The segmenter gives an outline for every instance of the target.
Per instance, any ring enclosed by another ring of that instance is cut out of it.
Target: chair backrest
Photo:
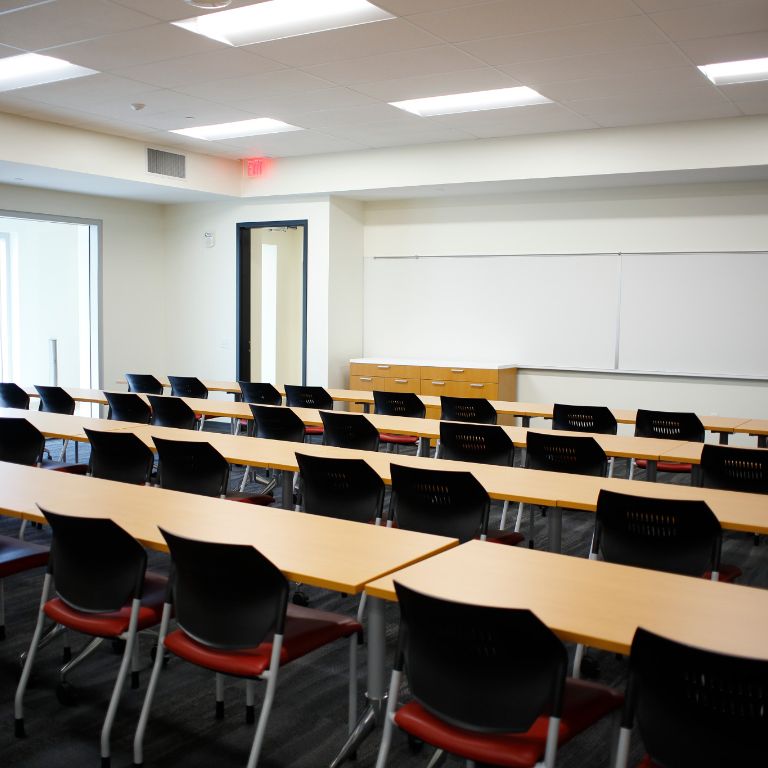
[[[56,386],[42,386],[35,385],[35,388],[39,394],[41,402],[39,410],[43,412],[48,412],[69,415],[73,415],[76,407],[76,402],[63,388]]]
[[[363,414],[347,413],[348,412],[321,411],[320,415],[323,423],[323,445],[370,451],[378,451],[380,438],[379,432]]]
[[[768,729],[768,661],[727,655],[682,644],[656,635],[638,627],[633,640],[629,665],[629,680],[622,723],[622,727],[630,727],[635,719],[645,749],[654,763],[669,768],[764,765],[766,761],[766,733]]]
[[[53,532],[48,571],[53,575],[58,596],[71,607],[86,612],[110,612],[119,610],[134,599],[141,597],[147,560],[146,552],[137,541],[110,519],[102,518],[87,518],[62,515],[40,508]]]
[[[374,406],[374,413],[382,415],[421,418],[425,418],[426,412],[426,408],[423,402],[418,395],[408,392],[388,392],[373,390]]]
[[[242,395],[242,400],[247,403],[251,403],[276,406],[282,405],[282,396],[278,390],[270,383],[262,382],[252,382],[238,381]]]
[[[152,411],[150,407],[138,394],[128,393],[104,392],[106,398],[108,403],[108,419],[121,421],[132,422],[143,424],[149,424],[152,417]]]
[[[425,595],[394,582],[401,614],[396,667],[401,670],[404,662],[411,694],[429,711],[454,727],[487,733],[527,731],[540,716],[560,716],[568,653],[562,643],[532,612],[522,609],[505,609],[457,603]]]
[[[768,493],[768,450],[705,444],[702,450],[700,467],[702,484],[704,487],[756,493]]]
[[[202,441],[171,440],[155,437],[153,439],[159,458],[157,475],[159,484],[163,488],[210,496],[221,496],[226,493],[230,471],[230,466],[226,460],[210,443]]]
[[[18,385],[12,382],[0,383],[0,407],[22,409],[29,409],[30,399],[29,395]]]
[[[627,565],[700,577],[709,570],[719,570],[722,533],[719,522],[705,502],[698,500],[680,500],[643,497],[601,490],[598,497],[592,549],[593,553],[600,552],[606,561]]]
[[[470,398],[441,396],[441,420],[491,424],[497,424],[497,412],[486,398]]]
[[[400,528],[456,538],[462,543],[487,534],[490,505],[490,499],[484,488],[471,473],[417,468],[393,464],[390,468],[392,484],[389,518],[394,520]]]
[[[279,570],[252,546],[206,542],[183,538],[161,528],[161,532],[168,544],[172,561],[171,579],[175,618],[181,629],[200,643],[222,650],[253,648],[269,638],[272,632],[283,634],[288,595],[288,582]]]
[[[603,434],[617,434],[617,421],[610,409],[604,406],[593,406],[571,405],[555,403],[553,409],[552,429],[557,430],[583,432]]]
[[[45,444],[45,437],[36,427],[24,418],[0,418],[0,461],[31,466],[35,466],[41,462]]]
[[[512,466],[514,458],[514,444],[508,435],[501,426],[493,425],[452,422],[440,422],[440,458],[451,460],[465,461],[506,466]]]
[[[529,431],[526,436],[526,467],[536,469],[594,476],[606,476],[608,463],[606,454],[594,438],[587,436],[569,436]]]
[[[304,509],[307,513],[362,522],[371,522],[381,517],[385,490],[383,480],[365,461],[358,459],[345,459],[311,456],[297,453],[296,458],[299,466],[302,485],[302,494]]]
[[[158,426],[163,426],[187,429],[195,429],[196,419],[194,411],[180,398],[155,395],[148,396],[152,410],[151,424]]]
[[[638,409],[636,417],[635,436],[642,437],[653,437],[665,439],[673,439],[692,442],[705,442],[705,429],[701,421],[694,413],[657,411]]]
[[[163,385],[155,376],[148,374],[125,374],[126,380],[128,384],[129,392],[136,393],[140,393],[158,395],[162,395],[164,389]]]
[[[322,387],[316,386],[308,386],[290,385],[286,384],[284,387],[286,395],[286,405],[290,407],[303,407],[328,410],[333,410],[333,400],[326,390]]]
[[[249,404],[253,415],[254,425],[252,432],[254,437],[295,442],[304,442],[305,436],[305,426],[302,420],[288,407]]]
[[[197,377],[169,376],[168,378],[171,386],[171,395],[178,397],[208,398],[208,389]]]
[[[115,431],[100,431],[84,428],[91,447],[89,472],[94,477],[136,484],[144,484],[150,481],[154,460],[153,452],[134,433]]]

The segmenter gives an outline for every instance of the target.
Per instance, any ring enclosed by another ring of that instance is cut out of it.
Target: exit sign
[[[250,178],[258,178],[264,176],[269,166],[269,159],[262,157],[253,157],[244,160],[245,171],[245,175]]]

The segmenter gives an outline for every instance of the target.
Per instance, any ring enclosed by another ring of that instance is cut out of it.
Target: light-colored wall
[[[102,311],[103,321],[102,385],[111,386],[127,372],[166,371],[165,328],[166,324],[165,297],[165,232],[163,207],[158,205],[15,186],[0,185],[0,211],[33,213],[70,218],[93,219],[102,221]]]

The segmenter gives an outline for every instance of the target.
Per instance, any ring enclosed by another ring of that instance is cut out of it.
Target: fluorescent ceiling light
[[[171,132],[209,141],[237,138],[250,136],[302,130],[302,128],[269,118],[258,118],[254,119],[197,127],[172,130]]]
[[[394,102],[389,103],[393,106],[423,117],[499,109],[547,103],[552,101],[528,87],[522,86],[509,88],[454,94]]]
[[[365,0],[269,0],[261,3],[209,14],[171,23],[187,30],[233,46],[240,46],[396,18]]]
[[[6,91],[49,83],[86,76],[99,73],[97,71],[72,64],[62,59],[31,53],[8,57],[0,59],[0,91]]]
[[[755,59],[717,63],[699,66],[700,71],[704,74],[714,83],[719,85],[760,81],[768,80],[768,58]]]

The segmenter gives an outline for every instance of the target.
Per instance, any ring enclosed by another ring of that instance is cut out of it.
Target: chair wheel
[[[68,706],[72,706],[78,703],[80,697],[79,692],[73,685],[67,682],[60,682],[56,688],[56,695],[59,702],[63,705]]]
[[[293,594],[292,601],[294,605],[305,607],[309,607],[309,597],[303,592],[298,591]]]
[[[416,754],[420,753],[423,749],[424,745],[423,741],[411,735],[408,735],[408,744],[409,750],[412,754]]]

